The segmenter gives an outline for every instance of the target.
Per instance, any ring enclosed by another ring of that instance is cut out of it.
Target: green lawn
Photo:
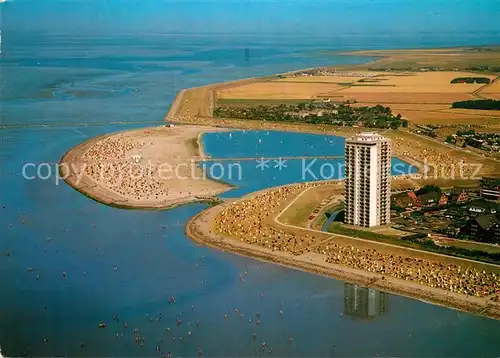
[[[348,236],[377,241],[399,245],[402,245],[402,241],[399,236],[386,235],[373,232],[366,230],[356,229],[349,227],[342,223],[338,222],[333,222],[328,226],[328,231],[334,233]]]
[[[450,242],[443,243],[443,245],[448,246],[452,246],[460,248],[463,248],[471,250],[479,250],[484,251],[490,253],[500,253],[500,246],[496,246],[486,245],[479,243],[463,241],[448,241]]]
[[[477,244],[459,243],[448,247],[442,246],[437,246],[432,240],[426,239],[422,241],[416,240],[407,240],[397,236],[389,235],[385,235],[361,229],[356,229],[349,227],[342,223],[334,222],[328,226],[328,232],[342,235],[390,244],[405,247],[443,254],[445,255],[473,259],[479,261],[500,264],[500,251],[494,247]]]
[[[325,214],[325,213],[329,213],[339,211],[343,209],[343,205],[338,203],[334,203],[334,204],[328,206],[319,213],[321,214],[317,216],[313,221],[311,225],[312,228],[315,229],[320,230],[324,224],[328,219]]]

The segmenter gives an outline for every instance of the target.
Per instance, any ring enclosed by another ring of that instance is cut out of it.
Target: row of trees
[[[439,186],[430,184],[432,185],[426,185],[417,190],[415,193],[418,196],[429,193],[433,192],[437,192],[440,197],[442,193],[442,189]]]
[[[325,103],[318,106],[311,103],[300,103],[296,104],[265,105],[243,107],[241,106],[219,106],[213,111],[216,117],[274,121],[279,122],[295,122],[299,121],[304,123],[321,124],[327,124],[345,126],[352,126],[359,125],[372,128],[390,128],[394,129],[407,126],[407,121],[402,119],[401,115],[394,115],[389,107],[378,105],[371,107],[354,107],[344,104],[337,105],[329,103]]]
[[[477,83],[488,84],[490,83],[490,79],[486,77],[459,77],[452,80],[451,79],[451,83],[466,83],[470,84]]]
[[[475,72],[500,72],[500,66],[475,66],[471,67],[465,68],[466,71]]]
[[[486,99],[482,100],[471,100],[455,102],[452,104],[452,108],[472,109],[489,110],[500,110],[500,100]]]

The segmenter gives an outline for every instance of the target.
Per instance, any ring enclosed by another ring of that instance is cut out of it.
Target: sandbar
[[[68,151],[60,161],[61,175],[69,185],[89,197],[104,204],[121,208],[166,209],[188,202],[214,200],[216,195],[233,188],[229,185],[209,179],[206,172],[199,167],[198,160],[204,157],[201,139],[202,133],[220,131],[224,129],[201,126],[180,125],[182,126],[163,126],[118,132],[93,138],[82,143]]]

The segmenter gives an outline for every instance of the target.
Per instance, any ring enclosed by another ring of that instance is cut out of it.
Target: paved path
[[[481,93],[482,91],[487,88],[494,84],[495,82],[499,81],[500,77],[500,76],[497,76],[497,77],[488,83],[477,89],[471,94],[480,99],[491,99],[484,97]]]
[[[326,159],[341,159],[345,156],[291,156],[271,157],[267,156],[265,157],[242,157],[220,158],[202,158],[198,161],[209,162],[234,161],[249,161],[254,160],[258,161],[265,160],[299,160],[303,159],[303,160]]]
[[[348,239],[362,241],[373,244],[383,245],[384,246],[407,250],[436,256],[441,257],[451,258],[468,262],[477,263],[489,266],[496,267],[500,267],[500,265],[495,264],[486,262],[469,259],[460,257],[436,253],[434,252],[416,249],[408,247],[391,244],[377,241],[364,239],[352,236],[345,235],[341,234],[333,233],[331,237],[326,240],[337,238],[338,237],[346,238]],[[282,214],[290,208],[300,197],[313,188],[313,186],[304,190],[291,201],[284,209],[280,211],[278,215],[274,217],[274,221],[278,224],[287,227],[298,229],[305,230],[316,233],[320,233],[325,234],[323,231],[289,224],[284,223],[278,220]]]

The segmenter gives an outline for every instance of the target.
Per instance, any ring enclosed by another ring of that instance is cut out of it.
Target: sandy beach
[[[102,203],[113,206],[127,208],[164,209],[188,202],[210,200],[218,194],[231,188],[231,186],[208,179],[196,161],[204,157],[201,139],[202,133],[218,131],[223,131],[223,129],[198,126],[175,126],[170,127],[160,126],[116,133],[93,138],[73,148],[65,154],[60,163],[61,174],[69,185],[86,195]]]
[[[298,230],[291,230],[285,226],[275,222],[275,218],[294,196],[315,183],[293,185],[270,189],[251,194],[231,203],[226,203],[207,209],[190,220],[186,229],[187,235],[195,241],[201,244],[242,255],[318,274],[325,275],[350,282],[379,289],[388,292],[410,297],[496,319],[500,319],[500,304],[497,299],[500,292],[500,279],[498,267],[480,264],[476,265],[454,258],[439,259],[435,255],[428,253],[420,255],[405,249],[385,248],[376,245],[368,245],[344,238],[337,238],[327,233],[301,235]],[[245,221],[239,220],[233,216],[236,211],[242,213],[247,209],[255,210],[257,205],[263,208],[262,214],[252,217],[251,213]],[[394,264],[394,272],[389,268]],[[279,200],[280,196],[287,199]],[[273,220],[276,225],[270,224]]]

